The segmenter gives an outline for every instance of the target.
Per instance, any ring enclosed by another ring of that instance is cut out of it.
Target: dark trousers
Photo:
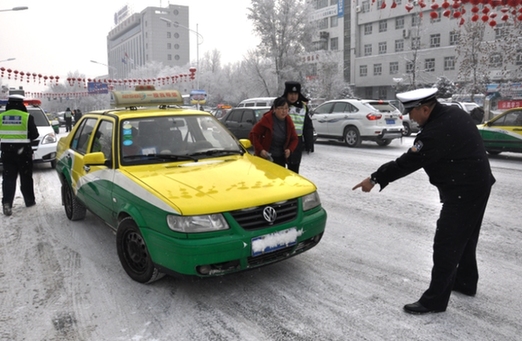
[[[433,265],[430,286],[421,297],[420,302],[425,308],[440,310],[446,310],[453,286],[457,286],[472,294],[476,292],[479,275],[476,258],[476,249],[483,218],[490,193],[490,189],[467,194],[462,196],[456,195],[443,198],[443,204],[437,225],[433,248]]]
[[[2,152],[3,174],[2,189],[3,193],[2,204],[8,203],[12,207],[15,195],[17,178],[20,174],[21,190],[26,205],[32,205],[35,201],[33,178],[33,170],[32,151],[30,146],[27,147],[24,147],[23,151],[19,155],[16,151],[10,152]]]
[[[65,122],[66,132],[70,132],[72,129],[72,117],[65,117]]]
[[[299,173],[299,170],[302,157],[302,152],[304,148],[303,136],[299,136],[298,139],[299,140],[298,145],[295,150],[291,154],[287,161],[288,167],[288,168],[296,173]]]

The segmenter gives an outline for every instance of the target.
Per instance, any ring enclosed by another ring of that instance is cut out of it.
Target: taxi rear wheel
[[[140,231],[132,217],[126,217],[120,221],[117,231],[117,248],[118,256],[123,267],[127,274],[134,280],[141,283],[150,283],[164,276],[155,266],[152,261],[146,245]]]
[[[66,215],[68,219],[72,221],[81,220],[85,218],[86,214],[86,210],[85,206],[81,203],[79,201],[76,197],[70,185],[65,182],[62,186],[62,199],[65,210]]]

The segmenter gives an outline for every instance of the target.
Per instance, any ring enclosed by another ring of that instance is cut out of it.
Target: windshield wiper
[[[224,155],[229,155],[238,154],[243,155],[243,151],[235,149],[234,150],[220,149],[210,149],[204,151],[192,153],[190,155],[194,156],[195,155],[205,155],[209,156]]]
[[[149,154],[142,154],[126,156],[123,158],[127,159],[129,158],[133,159],[140,158],[138,159],[151,158],[165,160],[188,160],[197,161],[198,159],[186,154],[182,155],[178,154],[162,154],[153,153]]]

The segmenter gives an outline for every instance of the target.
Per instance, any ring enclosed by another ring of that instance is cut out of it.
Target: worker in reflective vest
[[[25,202],[26,208],[35,205],[35,200],[33,179],[32,175],[33,169],[31,141],[37,138],[39,134],[33,118],[28,112],[23,102],[23,96],[19,95],[11,95],[6,105],[6,111],[0,114],[0,147],[3,171],[2,190],[3,194],[2,201],[3,213],[8,216],[12,214],[12,208],[16,190],[16,183],[18,175],[20,175],[21,191]]]
[[[309,100],[301,94],[301,84],[294,81],[287,81],[285,84],[285,88],[283,96],[287,99],[290,104],[289,110],[289,114],[293,121],[299,141],[298,146],[288,159],[288,168],[298,174],[302,156],[303,149],[309,153],[314,151],[313,130],[313,125],[306,102]]]

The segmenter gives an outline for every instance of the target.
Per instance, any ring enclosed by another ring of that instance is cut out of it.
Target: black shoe
[[[464,295],[473,297],[474,296],[476,295],[476,290],[471,289],[464,286],[454,285],[452,291],[458,292]]]
[[[446,310],[444,309],[430,309],[425,307],[418,301],[410,304],[406,304],[404,307],[405,312],[412,314],[419,314],[434,313],[443,312]]]
[[[11,204],[5,203],[3,205],[3,214],[6,216],[11,216],[12,214],[12,209],[10,205]]]
[[[34,200],[33,202],[27,203],[26,202],[26,207],[30,207],[36,205],[36,203]]]

